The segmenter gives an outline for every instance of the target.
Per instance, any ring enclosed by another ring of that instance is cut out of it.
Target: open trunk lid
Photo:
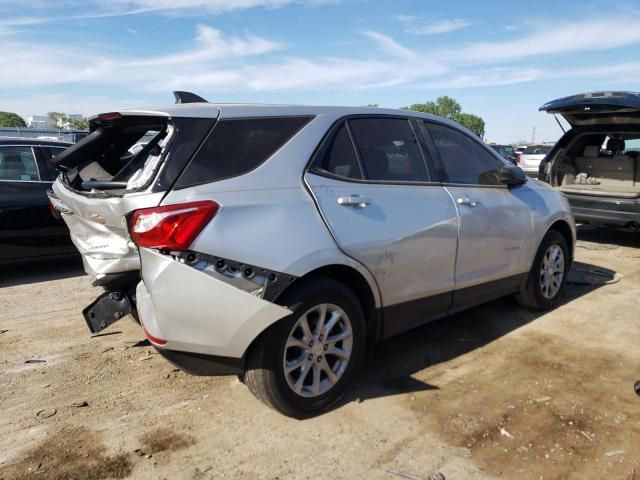
[[[95,281],[108,274],[139,270],[139,257],[135,245],[130,241],[125,216],[134,210],[158,205],[214,125],[216,118],[173,118],[167,113],[143,111],[139,112],[115,112],[94,117],[91,124],[91,134],[56,157],[56,165],[61,174],[54,183],[49,195],[51,203],[60,214],[69,228],[72,241],[82,255],[85,270]]]
[[[590,92],[557,99],[542,105],[539,110],[549,113],[562,115],[572,127],[594,125],[613,125],[635,123],[640,124],[640,93],[634,92],[615,91],[611,92]]]

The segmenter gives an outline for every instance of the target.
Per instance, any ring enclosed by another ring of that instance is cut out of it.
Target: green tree
[[[402,107],[402,109],[410,110],[419,112],[432,114],[444,117],[449,119],[453,119],[461,113],[461,105],[454,99],[447,96],[442,96],[437,98],[435,102],[431,101],[425,103],[415,104],[408,107]]]
[[[484,120],[480,117],[476,115],[467,113],[461,113],[456,116],[452,119],[454,120],[473,132],[481,138],[483,138],[485,133],[485,124]]]
[[[485,132],[485,123],[483,119],[476,115],[462,112],[461,106],[454,98],[447,96],[442,96],[433,101],[429,101],[425,103],[415,104],[408,107],[402,107],[402,109],[432,114],[453,120],[461,124],[482,138]]]
[[[85,117],[81,118],[83,119],[75,119],[71,122],[74,129],[81,130],[90,128],[89,127],[89,120]]]
[[[68,115],[64,113],[58,112],[48,112],[47,117],[51,119],[55,127],[60,130],[64,129],[69,128],[70,124],[70,120]]]
[[[17,114],[12,112],[8,112],[0,111],[0,127],[26,127],[26,123],[22,117]]]

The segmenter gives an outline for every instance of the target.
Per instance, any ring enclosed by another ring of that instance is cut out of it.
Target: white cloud
[[[534,81],[548,76],[549,72],[546,72],[539,68],[497,68],[477,72],[457,74],[444,79],[432,82],[413,85],[413,87],[422,88],[473,88],[506,85]]]
[[[453,19],[451,20],[443,20],[429,23],[415,24],[407,27],[405,32],[417,34],[441,34],[456,31],[465,28],[471,24],[467,21],[462,19]]]
[[[9,8],[9,2],[5,5],[0,4],[0,12],[5,11],[0,19],[0,29],[15,26],[31,25],[72,20],[136,15],[146,13],[156,12],[172,15],[216,15],[234,11],[261,8],[273,9],[291,5],[303,5],[313,7],[338,4],[342,0],[111,0],[107,2],[102,2],[98,0],[87,0],[82,3],[82,9],[78,9],[78,3],[61,1],[55,2],[30,0],[29,4],[22,1],[16,4],[14,8]],[[32,12],[31,16],[11,18],[11,14],[18,10]],[[84,12],[71,15],[59,15],[66,5],[71,10],[76,10]]]
[[[580,21],[543,27],[526,36],[513,40],[498,42],[475,42],[460,48],[452,49],[439,55],[440,59],[468,64],[482,64],[518,60],[533,56],[553,54],[564,54],[572,52],[605,50],[640,43],[640,29],[628,28],[621,28],[619,19],[609,19]],[[627,24],[636,24],[640,17],[626,19]]]
[[[413,34],[427,34],[431,35],[436,34],[442,34],[460,30],[469,26],[470,22],[466,20],[458,18],[453,19],[431,20],[416,16],[410,15],[396,15],[394,18],[405,25],[405,32]]]
[[[197,35],[195,39],[197,45],[195,49],[174,54],[138,59],[123,63],[137,67],[159,65],[168,65],[191,64],[199,62],[260,55],[284,48],[281,44],[256,36],[248,34],[243,38],[235,36],[226,39],[220,31],[205,25],[197,25]]]
[[[352,89],[378,88],[387,86],[411,83],[421,78],[429,77],[434,74],[423,67],[393,62],[359,60],[344,58],[327,58],[316,60],[293,58],[281,62],[256,65],[249,65],[233,69],[216,68],[199,74],[174,76],[169,82],[158,81],[153,86],[154,90],[165,91],[178,88],[191,89],[208,89],[218,91],[276,91],[331,88]]]
[[[418,57],[414,51],[399,44],[394,39],[387,35],[372,31],[363,31],[362,34],[373,41],[385,52],[393,56],[407,60],[414,60]]]
[[[547,68],[544,60],[531,57],[553,54],[571,55],[575,51],[607,49],[640,43],[640,32],[618,28],[614,20],[594,19],[533,29],[513,40],[464,45],[457,49],[429,49],[426,42],[413,42],[413,48],[386,34],[369,30],[358,32],[367,42],[365,53],[337,56],[322,55],[296,56],[291,46],[262,36],[246,33],[240,35],[228,34],[206,25],[197,25],[191,45],[179,51],[167,52],[159,46],[157,55],[145,56],[123,55],[92,46],[21,41],[24,36],[10,33],[0,38],[4,64],[12,67],[0,69],[0,91],[13,92],[16,102],[0,101],[0,110],[23,103],[36,108],[38,103],[15,92],[47,88],[51,92],[61,85],[77,85],[101,90],[103,86],[119,88],[135,97],[155,96],[156,91],[166,95],[173,89],[194,90],[221,101],[227,93],[264,92],[376,89],[394,86],[416,89],[445,89],[481,87],[529,82],[545,78],[596,78],[609,82],[622,78],[636,78],[640,72],[640,61],[588,67],[559,69]],[[38,97],[46,107],[31,111],[62,110],[79,110],[86,114],[100,110],[80,110],[92,106],[70,96],[51,98]],[[69,100],[74,108],[64,108],[62,102]],[[114,104],[106,98],[104,108]],[[198,0],[177,1],[184,5]],[[523,61],[524,66],[514,65],[513,61]],[[96,109],[103,104],[94,102]]]

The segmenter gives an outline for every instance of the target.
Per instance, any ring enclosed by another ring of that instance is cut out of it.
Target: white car
[[[134,291],[120,286],[88,310],[87,322],[95,329],[124,315],[135,303],[146,336],[164,357],[185,371],[197,374],[236,373],[259,399],[287,415],[306,416],[331,406],[354,380],[368,345],[446,315],[513,293],[526,308],[549,309],[559,304],[573,256],[576,229],[565,197],[548,185],[531,179],[465,128],[444,118],[408,111],[373,108],[211,104],[200,101],[192,104],[172,105],[103,114],[91,120],[94,138],[75,148],[61,160],[69,172],[90,161],[117,163],[117,158],[99,152],[124,152],[139,133],[153,126],[160,133],[148,144],[150,154],[117,167],[132,173],[124,186],[60,176],[54,187],[56,205],[67,222],[91,272],[100,280],[120,281],[140,266],[141,278]]]
[[[520,155],[519,165],[526,174],[537,177],[539,170],[540,164],[547,154],[552,149],[552,145],[543,145],[531,145],[525,148],[523,152]]]

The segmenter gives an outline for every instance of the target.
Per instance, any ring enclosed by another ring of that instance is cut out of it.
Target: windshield
[[[525,149],[523,153],[526,154],[545,154],[545,155],[550,151],[552,147],[551,146],[543,145],[539,145],[537,146],[530,146]]]

